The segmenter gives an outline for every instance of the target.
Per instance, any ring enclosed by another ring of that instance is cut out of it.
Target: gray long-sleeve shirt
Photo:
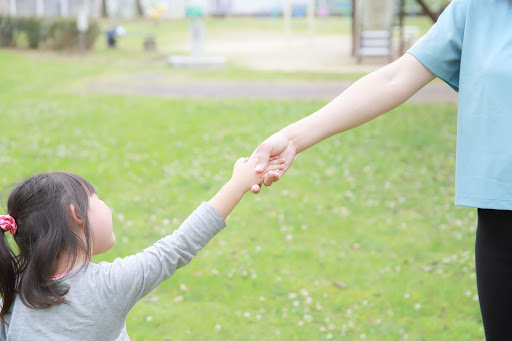
[[[80,266],[58,280],[70,288],[65,297],[70,303],[58,305],[45,309],[31,309],[24,305],[18,295],[6,317],[7,325],[0,323],[0,341],[28,341],[37,340],[68,341],[129,340],[125,323],[127,315],[136,302],[156,287],[159,283],[173,275],[177,269],[189,263],[194,256],[220,231],[226,226],[225,221],[212,206],[204,201],[176,231],[139,253],[122,259],[117,259],[112,263],[102,262],[98,264],[90,263],[85,269]]]

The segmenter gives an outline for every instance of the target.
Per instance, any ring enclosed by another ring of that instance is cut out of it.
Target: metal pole
[[[61,16],[63,17],[67,17],[69,15],[68,4],[68,0],[60,0],[61,12]]]
[[[315,0],[309,0],[308,3],[307,13],[308,21],[308,31],[310,38],[312,38],[314,34],[314,29],[315,9]]]
[[[291,1],[289,0],[284,0],[283,5],[283,15],[284,25],[285,37],[289,37],[291,30]]]
[[[43,0],[37,0],[36,4],[36,8],[37,16],[40,17],[44,16],[44,5]]]
[[[9,12],[10,16],[15,17],[17,13],[16,4],[16,0],[10,0]]]
[[[84,56],[86,48],[85,45],[86,40],[86,36],[85,32],[79,32],[79,43],[80,55]]]
[[[356,0],[352,0],[352,56],[355,56],[356,46],[356,11],[357,13],[356,6]]]
[[[191,57],[196,58],[200,58],[203,56],[204,36],[204,24],[201,18],[195,17],[191,19],[189,25],[190,35],[191,53]]]
[[[404,32],[404,12],[405,0],[400,0],[399,18],[400,38],[400,48],[399,46],[400,51],[400,55],[403,55],[405,51]]]

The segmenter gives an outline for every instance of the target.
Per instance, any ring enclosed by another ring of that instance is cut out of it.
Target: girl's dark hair
[[[17,255],[10,247],[5,233],[1,233],[0,240],[0,291],[3,301],[0,318],[5,323],[4,318],[14,301],[17,292],[23,303],[31,308],[40,309],[59,304],[66,303],[64,296],[70,289],[60,285],[52,279],[60,252],[66,252],[68,261],[66,268],[70,270],[81,255],[91,256],[91,236],[87,214],[89,198],[95,191],[92,185],[80,176],[70,173],[53,172],[38,174],[16,185],[9,195],[7,205],[7,213],[13,217],[17,225],[17,231],[13,237],[18,249]],[[80,236],[74,213],[83,223],[85,242]],[[70,205],[74,206],[76,212],[72,212]]]

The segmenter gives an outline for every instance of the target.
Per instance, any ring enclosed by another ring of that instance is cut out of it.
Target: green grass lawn
[[[133,340],[483,340],[475,282],[473,245],[477,211],[453,206],[456,120],[455,105],[406,105],[366,125],[328,140],[299,155],[285,178],[256,196],[249,193],[228,219],[228,226],[192,262],[137,304],[128,317],[128,332]],[[72,171],[92,181],[102,199],[112,208],[117,242],[113,249],[94,261],[110,261],[139,251],[175,229],[202,200],[207,201],[229,178],[235,159],[249,155],[259,142],[280,128],[320,108],[324,102],[247,100],[176,100],[130,96],[90,95],[87,91],[73,92],[80,80],[107,76],[111,73],[133,71],[138,64],[113,58],[100,54],[83,60],[75,56],[0,51],[0,124],[3,128],[0,137],[0,184],[5,185],[40,171]]]

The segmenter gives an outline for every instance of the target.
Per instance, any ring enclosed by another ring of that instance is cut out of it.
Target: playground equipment
[[[371,56],[386,57],[392,60],[393,56],[393,40],[392,31],[393,23],[398,6],[396,0],[354,0],[353,22],[354,36],[354,54],[359,62],[365,57]]]
[[[283,14],[284,28],[285,36],[289,36],[291,32],[291,21],[292,15],[297,16],[307,16],[307,21],[308,33],[311,38],[314,32],[315,6],[315,0],[307,0],[305,7],[298,9],[298,6],[294,9],[292,5],[292,0],[283,0]]]
[[[177,67],[200,68],[214,68],[223,67],[226,61],[224,57],[216,56],[204,56],[203,53],[205,28],[203,20],[204,10],[202,6],[197,4],[192,4],[187,7],[185,12],[186,17],[190,19],[189,25],[190,47],[190,56],[172,56],[169,58],[169,62],[172,66]]]
[[[353,44],[352,53],[360,63],[363,57],[372,56],[383,56],[393,60],[393,38],[392,29],[398,30],[399,38],[398,54],[402,55],[407,47],[411,43],[417,38],[419,31],[417,27],[411,26],[404,26],[404,18],[406,14],[406,0],[352,0],[353,6],[352,19],[353,17]],[[428,17],[435,23],[442,12],[450,2],[452,0],[437,0],[438,9],[434,9],[423,0],[415,0],[415,2]],[[398,17],[398,22],[397,26],[393,27],[393,23],[396,17]]]

